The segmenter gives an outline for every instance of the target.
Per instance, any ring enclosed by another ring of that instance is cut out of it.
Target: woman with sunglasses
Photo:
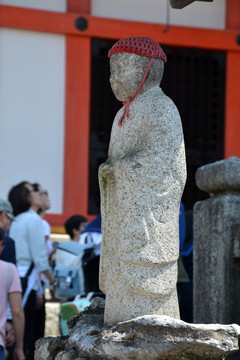
[[[27,360],[34,360],[34,329],[36,302],[36,293],[38,281],[38,273],[41,272],[48,278],[50,284],[54,284],[54,277],[50,269],[44,239],[42,220],[37,212],[41,206],[41,194],[39,190],[34,191],[33,186],[27,181],[23,181],[12,188],[9,193],[8,198],[12,205],[15,218],[10,228],[10,236],[15,240],[17,268],[22,282],[22,286],[26,285],[26,289],[23,288],[23,299],[22,299],[25,315],[25,323],[24,346],[25,354]]]

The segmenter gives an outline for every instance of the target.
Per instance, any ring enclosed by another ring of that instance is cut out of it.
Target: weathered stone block
[[[194,321],[204,323],[221,323],[223,324],[236,323],[240,324],[240,308],[238,300],[240,296],[240,266],[239,262],[240,248],[239,228],[240,220],[240,159],[232,156],[231,158],[213,163],[199,168],[196,175],[196,182],[199,188],[214,195],[210,199],[196,203],[194,207]]]
[[[216,194],[226,192],[234,192],[232,191],[240,192],[240,159],[236,157],[230,157],[229,159],[218,161],[214,163],[203,166],[198,169],[196,173],[196,183],[199,188],[200,189],[206,192]]]
[[[92,359],[121,360],[160,360],[223,360],[227,354],[232,353],[238,349],[238,338],[240,334],[240,327],[234,324],[230,325],[217,325],[189,324],[182,321],[167,316],[149,315],[140,317],[127,321],[119,323],[116,326],[110,327],[103,324],[103,302],[96,298],[94,301],[94,310],[91,306],[83,312],[72,318],[71,327],[68,338],[47,338],[38,341],[36,345],[35,360],[79,360],[82,358]]]
[[[233,256],[237,261],[237,259],[240,260],[240,224],[236,224],[232,225],[233,245]]]

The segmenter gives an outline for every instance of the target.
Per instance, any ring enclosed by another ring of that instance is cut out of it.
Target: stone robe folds
[[[100,289],[106,294],[105,315],[105,323],[115,323],[143,315],[155,313],[175,317],[179,317],[176,291],[177,271],[177,262],[179,251],[179,206],[186,179],[186,171],[184,142],[180,117],[177,109],[173,102],[156,86],[138,95],[130,105],[129,111],[130,115],[129,119],[124,118],[122,126],[118,126],[118,122],[123,112],[123,108],[118,111],[112,127],[108,158],[107,162],[101,165],[99,169],[99,177],[101,197],[102,229],[102,242],[100,266]]]

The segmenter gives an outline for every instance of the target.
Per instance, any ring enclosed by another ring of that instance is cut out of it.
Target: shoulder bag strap
[[[33,260],[26,274],[25,273],[25,277],[28,277],[31,273],[34,267],[34,263]]]

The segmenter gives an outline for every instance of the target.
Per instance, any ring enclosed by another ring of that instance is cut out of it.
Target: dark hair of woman
[[[40,184],[36,183],[35,183],[33,184],[32,185],[33,189],[35,192],[40,191]],[[40,207],[37,212],[39,215],[41,214],[43,210],[42,209],[41,207]]]
[[[11,188],[8,195],[8,199],[11,204],[13,208],[14,217],[30,209],[31,204],[30,199],[30,191],[25,185],[29,183],[30,182],[24,181],[16,185]]]
[[[73,237],[73,229],[77,229],[79,228],[81,223],[83,222],[87,222],[87,219],[83,216],[77,215],[73,215],[66,221],[64,225],[67,233],[72,239]]]
[[[4,241],[5,236],[5,232],[1,227],[0,229],[0,241]]]

